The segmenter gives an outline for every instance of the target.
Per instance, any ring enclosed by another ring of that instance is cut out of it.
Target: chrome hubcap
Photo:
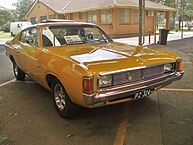
[[[60,84],[56,84],[54,88],[54,96],[55,102],[57,106],[60,110],[63,110],[65,108],[66,104],[65,100],[65,96],[62,86]]]

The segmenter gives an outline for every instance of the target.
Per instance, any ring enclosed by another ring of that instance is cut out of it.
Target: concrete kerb
[[[2,38],[4,39],[0,39],[0,46],[1,46],[5,45],[6,42],[12,39],[13,38],[6,38],[8,39]]]

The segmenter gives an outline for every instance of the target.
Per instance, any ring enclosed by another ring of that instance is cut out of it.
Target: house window
[[[70,20],[73,20],[73,13],[70,13]]]
[[[53,14],[53,19],[56,19],[57,18],[57,14]]]
[[[47,20],[47,16],[41,16],[40,19],[42,23],[44,21],[42,20]]]
[[[83,13],[81,12],[79,12],[79,20],[82,20],[83,18]]]
[[[70,20],[70,16],[71,15],[67,14],[65,16],[67,20]]]
[[[100,12],[101,16],[100,14],[100,20],[101,24],[111,24],[112,22],[112,11],[110,10],[101,10],[101,14]]]
[[[38,23],[37,22],[37,18],[36,17],[32,17],[31,19],[31,23],[34,24]]]
[[[52,15],[49,15],[49,19],[52,19],[53,18]]]
[[[91,23],[96,23],[97,21],[97,16],[96,11],[91,11],[87,12],[87,21]]]
[[[130,24],[131,22],[131,9],[122,8],[121,10],[120,8],[120,24]]]
[[[66,15],[66,19],[71,20],[73,20],[73,14],[71,13]]]
[[[139,10],[135,10],[135,24],[138,24],[139,22]]]

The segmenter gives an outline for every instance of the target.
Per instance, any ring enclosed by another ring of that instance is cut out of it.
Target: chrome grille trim
[[[112,75],[113,77],[113,84],[114,86],[118,85],[132,82],[141,80],[141,78],[142,70],[134,70],[136,71],[132,70],[134,71],[124,72]],[[132,80],[129,80],[128,77],[128,72],[131,77],[132,75]]]
[[[106,88],[102,88],[97,91],[99,92],[105,92],[110,91],[117,90],[125,88],[137,86],[145,84],[149,82],[154,82],[152,81],[160,80],[166,78],[168,78],[174,75],[176,72],[175,72],[168,74],[164,74],[164,75],[149,79],[146,79],[142,81],[135,82],[122,85],[108,87]]]
[[[113,79],[113,86],[129,83],[135,82],[138,81],[145,79],[152,78],[158,76],[160,76],[164,74],[164,65],[160,65],[158,66],[150,67],[142,69],[134,70],[120,73],[114,74],[112,75]],[[133,77],[132,78],[131,80],[128,79],[129,75]]]
[[[131,83],[123,85],[108,87],[110,88],[105,88],[101,89],[96,92],[92,94],[83,94],[84,100],[86,105],[92,105],[89,107],[97,107],[112,104],[116,102],[109,102],[113,99],[123,102],[128,101],[133,99],[129,97],[137,93],[138,92],[143,90],[150,89],[156,90],[161,88],[173,82],[174,81],[180,80],[183,77],[184,73],[183,71],[179,71],[168,74],[165,74],[162,76],[157,77],[146,80]]]
[[[143,69],[143,74],[142,74],[144,78],[145,79],[153,77],[160,75],[163,75],[164,73],[164,65],[160,65],[158,66],[150,67]]]
[[[149,67],[145,67],[140,69],[128,71],[121,72],[114,74],[112,74],[111,73],[113,82],[112,81],[112,86],[108,87],[106,87],[106,89],[114,87],[123,85],[132,84],[136,82],[142,82],[146,80],[150,80],[152,79],[161,77],[166,75],[164,72],[164,64],[159,64],[161,65],[156,65]],[[167,73],[167,75],[175,73],[174,72],[175,71],[171,71],[173,72]],[[172,62],[173,65],[177,64],[175,63],[177,62]],[[133,79],[129,79],[129,76],[133,77],[131,78]],[[98,90],[102,89],[103,88],[98,88]],[[167,64],[166,62],[165,64]]]
[[[156,66],[163,65],[169,63],[176,63],[176,61],[169,61],[171,62],[167,62],[156,64],[151,65],[147,66],[142,66],[129,68],[115,71],[105,72],[100,72],[99,75],[112,75],[118,73],[122,73],[123,72],[135,70],[147,68]]]

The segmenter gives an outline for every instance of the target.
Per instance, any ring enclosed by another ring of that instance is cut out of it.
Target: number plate
[[[151,92],[151,90],[149,89],[142,91],[136,93],[134,97],[134,99],[138,99],[149,96]]]

